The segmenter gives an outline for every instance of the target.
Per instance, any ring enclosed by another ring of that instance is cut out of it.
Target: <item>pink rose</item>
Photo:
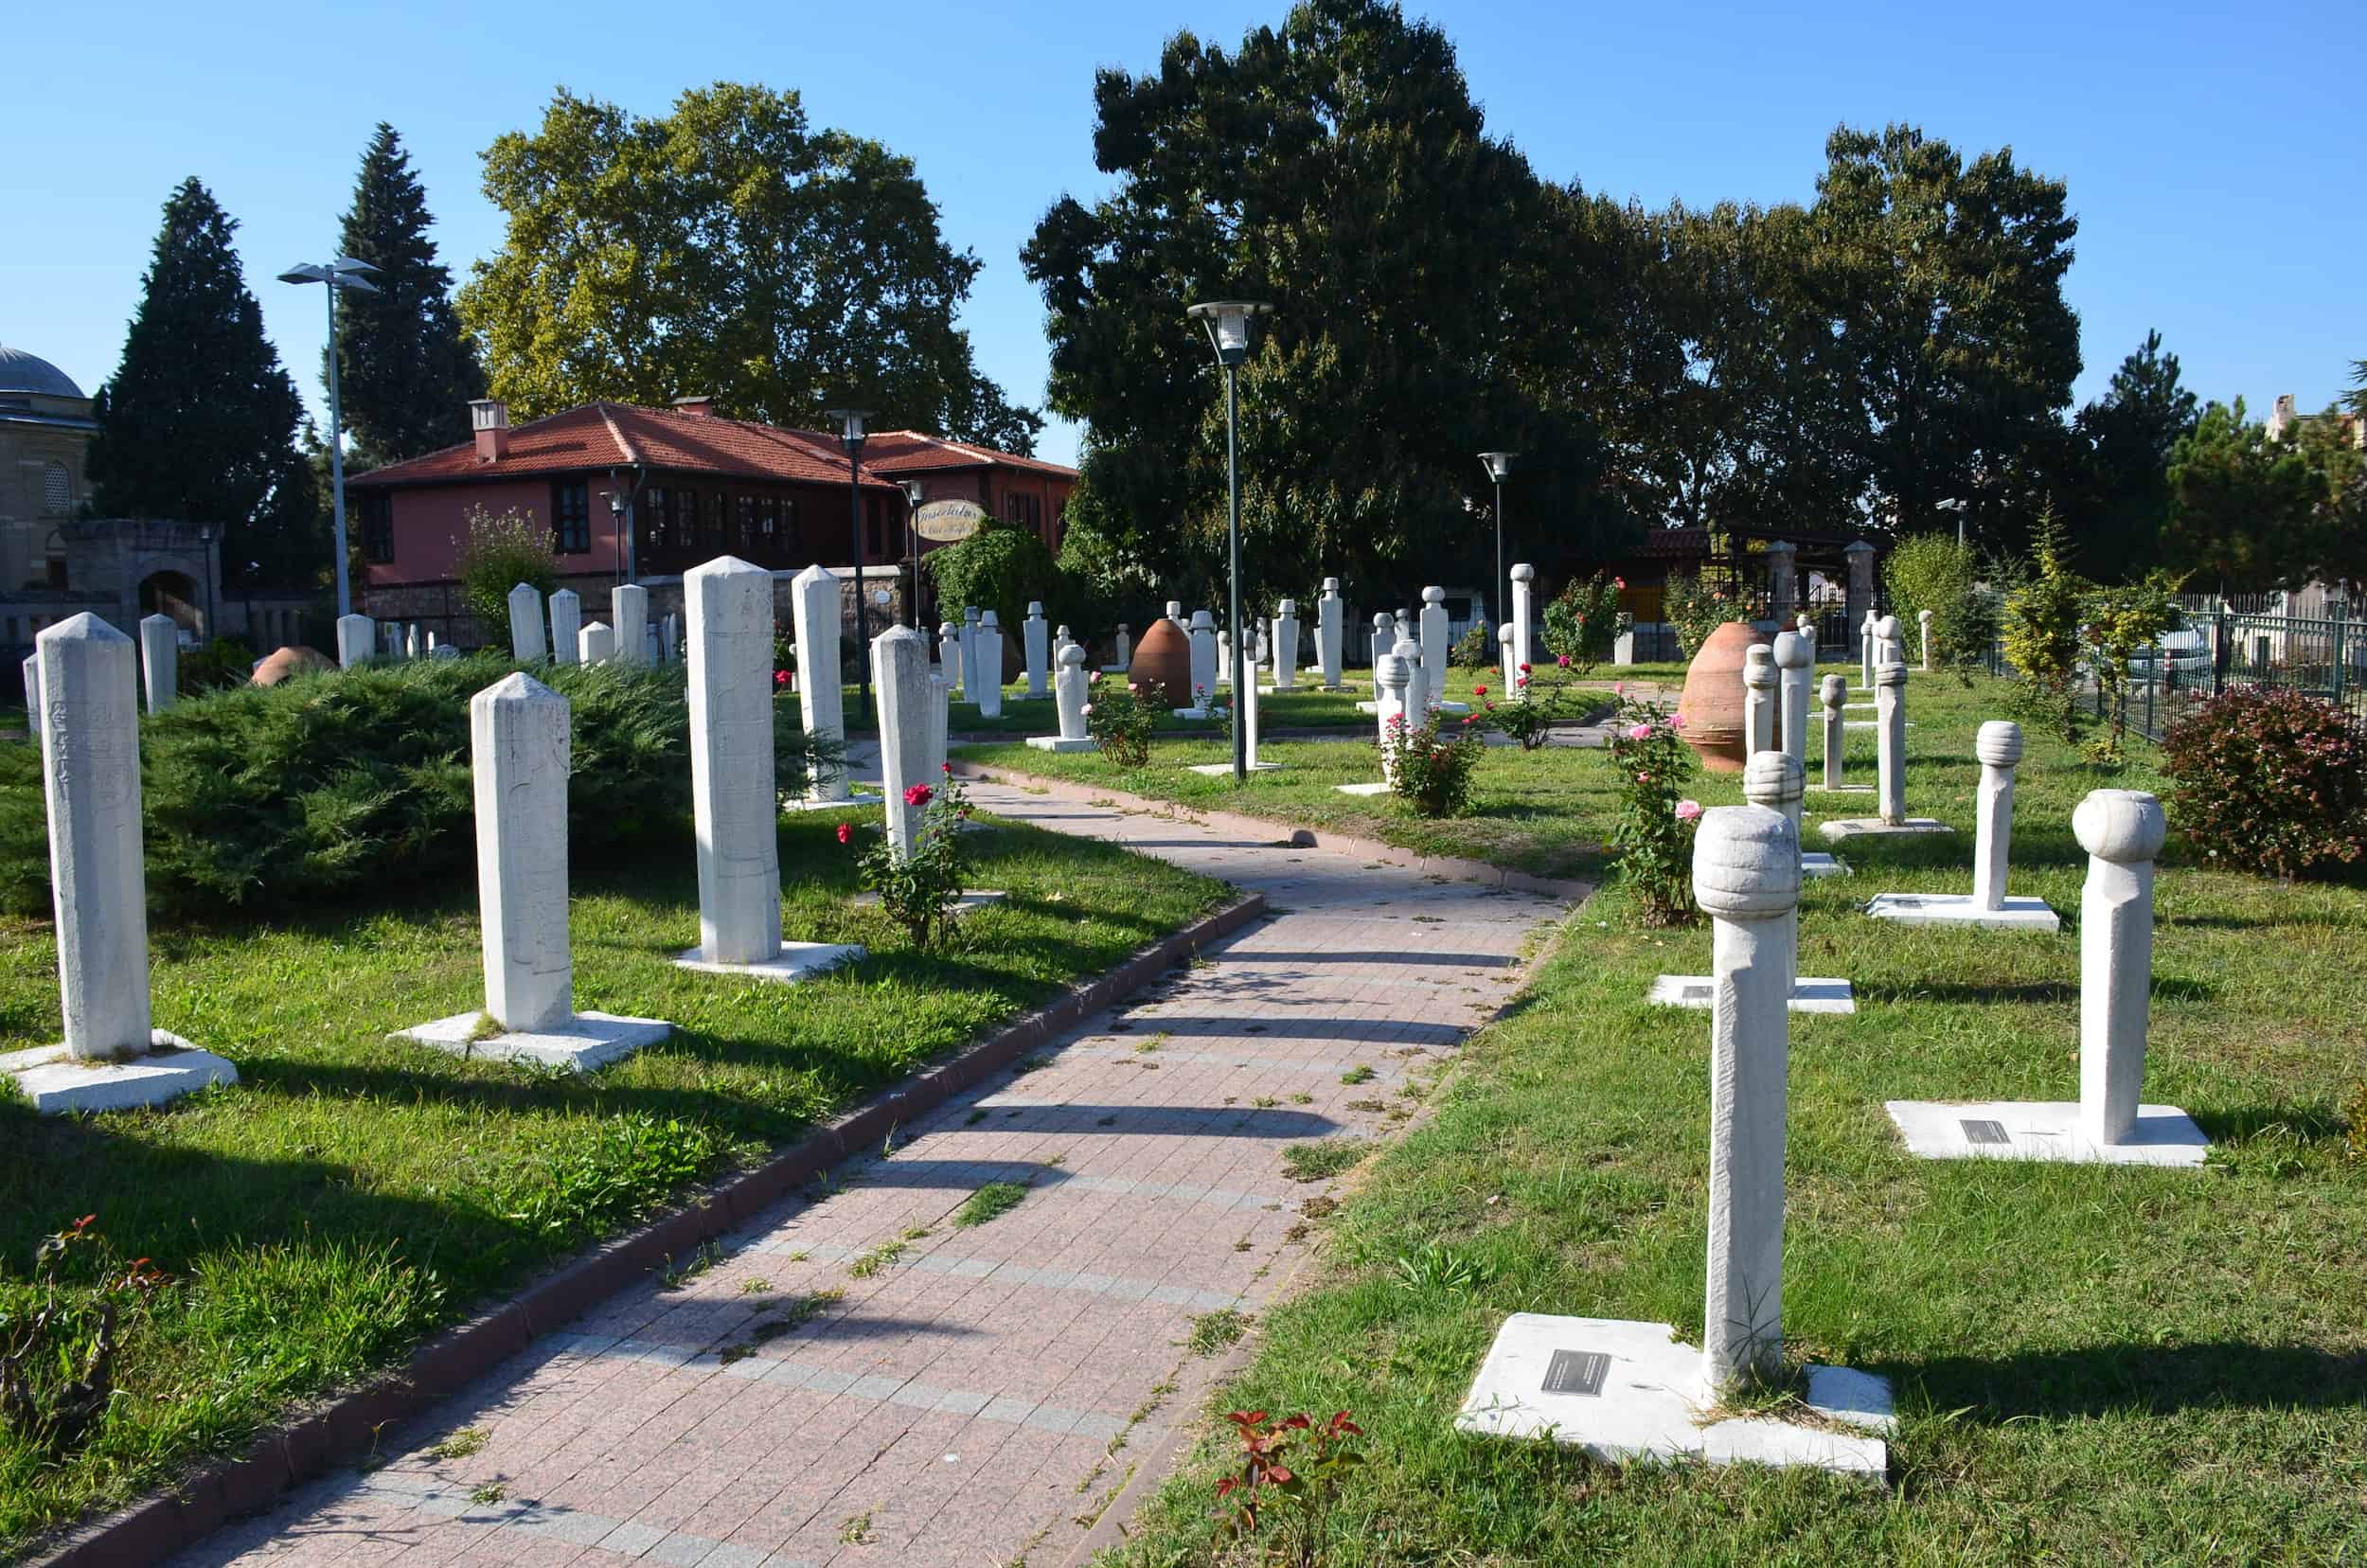
[[[1682,730],[1685,726],[1686,721],[1681,713],[1669,717],[1667,722],[1672,730]]]
[[[1613,691],[1615,696],[1624,696],[1625,687],[1623,680],[1614,684]],[[1564,662],[1566,666],[1567,661],[1565,658]]]
[[[1701,816],[1703,808],[1698,802],[1690,799],[1683,799],[1677,803],[1674,813],[1679,821],[1691,821]]]
[[[1637,723],[1629,728],[1627,733],[1629,739],[1639,741],[1647,739],[1651,733],[1651,726],[1646,723]]]
[[[1081,716],[1089,716],[1093,710],[1093,704],[1088,704],[1081,706],[1079,710]]]

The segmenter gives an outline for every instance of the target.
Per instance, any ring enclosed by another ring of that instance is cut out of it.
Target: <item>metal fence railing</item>
[[[2160,645],[2133,662],[2120,704],[2128,728],[2157,741],[2180,714],[2233,686],[2251,685],[2297,690],[2331,702],[2363,723],[2367,722],[2367,620],[2356,618],[2339,599],[2323,617],[2237,612],[2219,600],[2215,607],[2186,614],[2182,627],[2164,635]],[[2090,712],[2100,719],[2108,716],[2106,692],[2090,672],[2084,676],[2079,696]],[[1991,674],[2011,674],[2001,647],[1993,646],[1987,662]]]

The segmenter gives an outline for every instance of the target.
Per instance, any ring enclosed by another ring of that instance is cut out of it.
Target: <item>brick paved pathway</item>
[[[1161,985],[912,1127],[885,1153],[840,1168],[829,1190],[787,1203],[726,1240],[718,1262],[672,1287],[638,1286],[533,1346],[400,1433],[383,1469],[329,1477],[179,1559],[181,1564],[667,1564],[705,1568],[873,1563],[906,1568],[1061,1563],[1129,1473],[1191,1409],[1215,1363],[1185,1348],[1198,1315],[1262,1308],[1303,1253],[1301,1205],[1328,1189],[1288,1178],[1284,1149],[1313,1138],[1381,1136],[1410,1113],[1406,1095],[1515,989],[1524,942],[1557,909],[1544,899],[1440,881],[1342,853],[1250,842],[1213,827],[974,785],[982,807],[1061,831],[1110,838],[1268,895],[1275,912]],[[989,1181],[1023,1185],[1024,1201],[985,1225],[952,1222],[970,1193]]]

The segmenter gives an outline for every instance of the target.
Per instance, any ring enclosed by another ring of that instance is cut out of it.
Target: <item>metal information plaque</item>
[[[2010,1139],[2002,1122],[1996,1120],[1960,1119],[1960,1126],[1967,1142],[1974,1145],[2009,1146]]]
[[[1547,1393],[1594,1397],[1599,1396],[1609,1369],[1610,1358],[1606,1353],[1558,1349],[1553,1353],[1541,1390]]]

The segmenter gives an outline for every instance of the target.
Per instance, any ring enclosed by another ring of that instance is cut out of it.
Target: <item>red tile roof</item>
[[[836,437],[710,415],[596,401],[511,427],[506,456],[494,463],[478,460],[473,440],[352,476],[351,483],[364,486],[485,480],[636,466],[788,481],[839,483],[847,477],[846,459]],[[904,431],[876,434],[866,445],[863,484],[869,489],[893,489],[892,481],[880,475],[996,465],[1075,477],[1073,469]]]

